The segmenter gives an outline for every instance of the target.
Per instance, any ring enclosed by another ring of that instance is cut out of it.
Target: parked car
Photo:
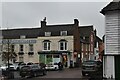
[[[0,66],[1,70],[7,70],[8,68],[8,64],[3,64]],[[15,68],[13,64],[9,63],[9,68],[10,70],[14,70]]]
[[[27,77],[25,76],[29,77],[33,77],[41,75],[46,75],[46,69],[41,67],[37,65],[30,65],[32,66],[27,65],[25,66],[23,66],[20,70],[20,76],[23,77]]]
[[[19,66],[19,70],[24,66],[26,66],[26,63],[20,63]]]
[[[101,73],[102,71],[102,62],[98,61],[87,60],[89,61],[84,61],[82,64],[82,74],[83,76],[87,75],[91,75],[89,76],[93,75],[92,76],[98,74],[96,73]]]
[[[59,69],[58,64],[59,63],[50,63],[46,65],[46,69],[49,70],[58,70]]]

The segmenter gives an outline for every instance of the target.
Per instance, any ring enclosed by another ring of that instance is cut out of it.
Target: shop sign
[[[26,39],[22,40],[18,39],[20,40],[16,39],[3,39],[5,40],[0,40],[0,44],[7,44],[9,42],[11,44],[32,44],[38,42],[34,39]]]

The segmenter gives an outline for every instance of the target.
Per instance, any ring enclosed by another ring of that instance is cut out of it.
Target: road
[[[88,80],[87,77],[82,77],[81,70],[80,68],[75,68],[71,69],[65,69],[61,71],[49,71],[48,70],[47,75],[43,76],[41,76],[30,78],[21,78],[17,72],[15,72],[15,79],[10,79],[13,80],[48,80],[46,79],[50,80],[51,78],[52,80],[56,79],[54,80],[59,79],[67,79],[80,80],[80,79],[83,80]]]

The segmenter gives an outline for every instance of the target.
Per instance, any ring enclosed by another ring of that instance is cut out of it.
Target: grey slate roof
[[[91,32],[92,30],[93,32],[93,25],[89,25],[91,26],[81,26],[79,27],[80,35],[81,36],[89,36]]]
[[[119,10],[120,10],[120,1],[118,2],[112,2],[110,3],[100,11],[102,12],[100,13],[104,14],[108,11]]]
[[[45,34],[43,33],[47,32],[51,32],[51,36],[60,36],[60,31],[68,31],[68,35],[73,35],[73,24],[67,24],[63,25],[47,25],[45,29],[39,28],[28,28],[14,29],[2,30],[2,34],[3,38],[15,39],[19,39],[21,35],[25,35],[27,39],[28,38],[35,38],[45,36]],[[80,33],[80,35],[85,36],[89,36],[91,32],[92,30],[93,32],[93,26],[81,26],[79,27]]]
[[[38,37],[41,30],[40,28],[23,28],[21,29],[7,29],[9,30],[5,29],[7,30],[2,30],[2,34],[3,38],[7,38],[11,39],[11,38],[15,39],[19,39],[21,35],[25,35],[27,39],[28,38],[34,38]]]
[[[68,31],[67,34],[69,35],[73,35],[73,24],[65,24],[63,25],[45,25],[47,26],[43,28],[45,29],[42,29],[41,33],[40,31],[40,36],[44,36],[44,32],[52,32],[51,35],[52,36],[60,36],[60,31]]]

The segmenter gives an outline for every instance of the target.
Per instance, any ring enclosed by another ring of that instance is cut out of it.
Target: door
[[[116,79],[114,80],[120,80],[120,55],[116,56],[115,57],[115,77]]]

